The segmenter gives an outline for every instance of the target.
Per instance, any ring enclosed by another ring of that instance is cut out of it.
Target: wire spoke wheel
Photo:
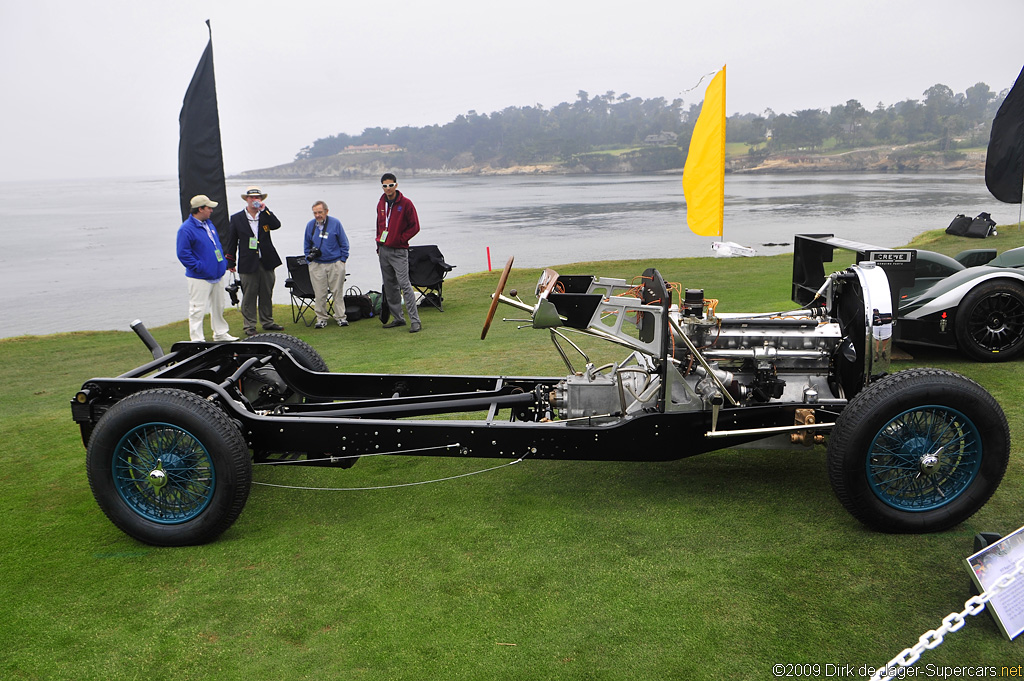
[[[871,488],[882,501],[894,508],[909,511],[925,511],[941,507],[957,498],[974,480],[979,472],[982,456],[981,439],[974,424],[957,410],[930,405],[903,412],[883,426],[872,442],[866,462],[866,474]]]
[[[216,483],[216,474],[211,456],[205,446],[188,431],[168,423],[148,423],[133,429],[123,437],[114,450],[112,465],[114,485],[121,498],[141,516],[158,523],[172,524],[186,522],[198,516],[207,506],[212,498]]]
[[[941,531],[958,524],[977,512],[997,489],[1009,461],[1010,441],[1008,424],[1002,408],[979,384],[958,374],[940,369],[910,369],[878,379],[852,398],[837,420],[828,442],[828,470],[830,482],[839,501],[854,517],[875,530],[898,533],[919,533]]]
[[[244,508],[251,485],[251,459],[248,446],[234,421],[215,403],[188,391],[162,388],[142,391],[124,398],[111,407],[98,421],[89,442],[86,463],[90,486],[100,508],[117,527],[136,540],[159,546],[176,546],[205,543],[215,538],[231,526]]]

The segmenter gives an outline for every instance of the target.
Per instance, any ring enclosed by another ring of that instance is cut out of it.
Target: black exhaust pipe
[[[152,353],[154,359],[158,359],[164,356],[164,352],[159,344],[155,340],[141,320],[137,319],[130,324],[132,329]]]

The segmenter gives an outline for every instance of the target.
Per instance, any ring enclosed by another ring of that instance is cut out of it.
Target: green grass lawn
[[[945,533],[891,536],[868,531],[844,511],[828,487],[823,446],[799,451],[727,450],[662,464],[529,461],[484,474],[433,485],[366,492],[297,491],[256,485],[239,520],[213,544],[161,550],[131,540],[107,521],[91,496],[85,473],[85,453],[67,402],[87,378],[117,375],[151,359],[132,332],[85,332],[0,340],[0,434],[4,443],[0,472],[0,642],[0,676],[4,679],[579,679],[769,679],[775,662],[880,665],[913,643],[971,596],[963,563],[977,531],[1009,532],[1023,525],[1022,364],[974,364],[951,352],[911,348],[914,359],[897,363],[896,369],[920,365],[950,368],[978,380],[1000,400],[1009,417],[1014,445],[1007,477],[991,501],[971,520]],[[312,343],[334,371],[559,375],[565,371],[546,334],[496,320],[485,342],[478,334],[499,273],[495,272],[458,277],[445,284],[445,312],[422,310],[423,331],[383,330],[375,319],[317,331],[291,323],[287,305],[275,311],[288,332]],[[666,278],[720,300],[719,313],[791,308],[789,255],[729,260],[712,258],[575,264],[558,271],[631,278],[653,263]],[[347,470],[259,467],[255,482],[318,487],[364,487],[440,478],[494,466],[492,460],[376,456]],[[924,656],[918,666],[1018,665],[1022,642],[1007,642],[984,613]],[[968,248],[1024,246],[1024,235],[1014,226],[983,242],[928,232],[915,245],[952,253]],[[164,348],[188,336],[185,321],[152,330]],[[539,271],[516,269],[507,286],[531,293]],[[235,309],[228,316],[234,334],[241,335],[241,319]]]

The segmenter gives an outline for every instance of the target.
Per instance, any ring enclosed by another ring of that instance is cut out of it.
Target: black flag
[[[1021,203],[1024,184],[1024,68],[999,109],[992,123],[991,134],[987,154],[985,172],[986,185],[993,196],[1000,201],[1008,203]]]
[[[219,205],[214,210],[211,219],[223,241],[228,224],[228,212],[213,61],[212,30],[207,19],[210,38],[185,95],[179,118],[180,131],[179,146],[179,187],[182,221],[190,215],[190,198],[203,193]]]

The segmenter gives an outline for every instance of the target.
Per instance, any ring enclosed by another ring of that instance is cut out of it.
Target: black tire
[[[134,394],[120,401],[102,416],[92,434],[87,452],[87,474],[94,497],[105,514],[118,528],[139,541],[158,546],[182,546],[209,542],[229,528],[244,508],[251,486],[252,465],[247,445],[235,423],[216,405],[190,392],[172,389],[153,389]]]
[[[1016,358],[1024,349],[1024,287],[1014,282],[997,280],[981,284],[968,293],[957,308],[955,329],[958,347],[973,360],[988,362],[1007,361]]]
[[[252,368],[242,377],[241,384],[242,393],[254,409],[269,409],[281,404],[295,404],[321,401],[313,398],[305,398],[288,386],[274,367],[268,365]],[[300,366],[313,371],[328,372],[327,364],[316,350],[306,342],[293,336],[281,333],[262,333],[250,337],[247,341],[268,342],[288,350]]]
[[[1007,420],[997,401],[977,383],[952,372],[938,369],[911,369],[882,378],[856,395],[842,412],[828,440],[828,474],[838,500],[853,516],[874,530],[893,533],[925,533],[945,530],[969,518],[985,504],[1001,482],[1009,460],[1010,440]]]
[[[270,332],[258,334],[246,339],[248,341],[273,343],[290,351],[300,365],[310,370],[320,372],[329,372],[328,366],[320,354],[311,346],[303,340],[287,334]]]

